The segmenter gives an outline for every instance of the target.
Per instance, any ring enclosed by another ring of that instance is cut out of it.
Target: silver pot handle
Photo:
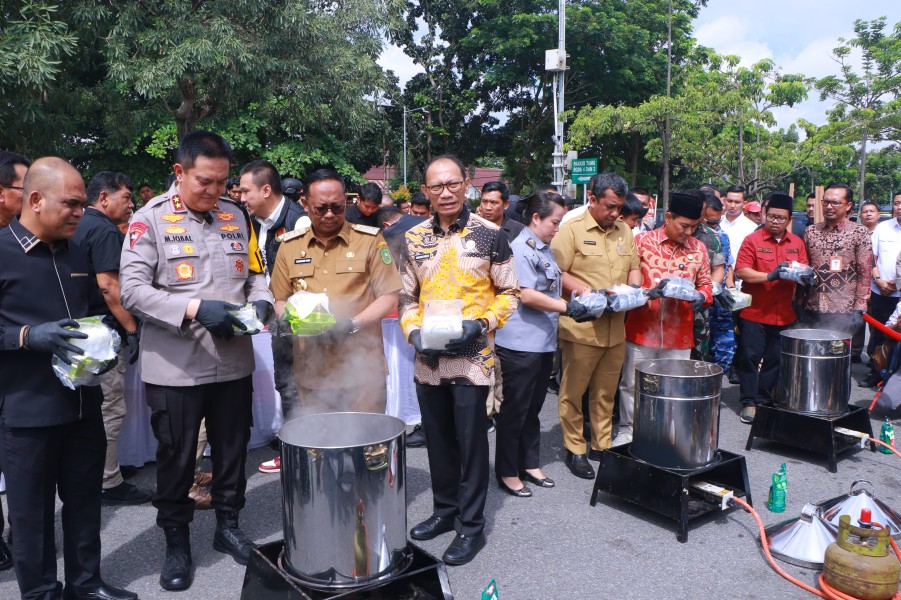
[[[830,352],[835,355],[840,355],[844,353],[846,347],[843,341],[835,340],[830,343]]]
[[[872,497],[875,497],[875,490],[873,485],[870,481],[866,480],[856,480],[850,485],[849,495],[854,495],[855,487],[859,484],[865,484],[869,485],[870,489],[870,493],[868,494]],[[860,491],[865,491],[864,489]]]

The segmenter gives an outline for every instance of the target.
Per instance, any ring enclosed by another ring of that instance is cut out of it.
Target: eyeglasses
[[[712,226],[714,225],[718,225],[721,223],[722,219],[707,219],[705,220],[707,224]]]
[[[0,185],[0,188],[7,189],[14,189],[22,191],[24,191],[24,187],[20,186],[6,185]]]
[[[335,204],[328,204],[317,206],[310,206],[310,209],[318,215],[320,216],[324,216],[330,211],[335,215],[339,215],[345,212],[346,204]]]
[[[790,217],[779,216],[767,214],[766,216],[766,220],[775,223],[784,223],[788,221]]]
[[[829,206],[836,207],[844,203],[842,202],[844,201],[834,200],[821,200],[822,207],[823,206]]]
[[[428,185],[425,188],[433,195],[440,195],[445,188],[451,193],[459,192],[463,188],[464,181],[451,182],[442,184]]]

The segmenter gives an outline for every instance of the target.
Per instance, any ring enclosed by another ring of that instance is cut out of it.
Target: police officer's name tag
[[[842,256],[834,256],[830,258],[829,267],[830,272],[840,272],[842,269]]]
[[[414,256],[414,259],[418,261],[430,259],[431,255],[430,253],[421,253]]]
[[[296,264],[308,264],[312,262],[312,258],[299,258],[294,260],[295,265]]]
[[[596,241],[592,240],[584,240],[583,243],[587,245],[596,245],[597,243]]]

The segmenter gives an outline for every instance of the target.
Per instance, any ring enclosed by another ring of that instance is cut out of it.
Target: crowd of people
[[[407,445],[427,447],[434,513],[409,531],[417,541],[455,533],[442,559],[451,566],[469,563],[485,545],[484,512],[490,476],[489,433],[497,428],[494,473],[500,490],[522,499],[556,485],[542,470],[539,415],[549,394],[556,395],[566,466],[576,478],[591,479],[603,450],[632,442],[636,365],[651,359],[698,359],[721,365],[728,381],[740,385],[741,421],[753,423],[757,404],[771,402],[779,379],[780,332],[795,325],[834,329],[860,338],[865,310],[882,322],[898,322],[897,265],[901,248],[901,193],[894,200],[892,218],[880,223],[878,207],[864,202],[858,223],[851,220],[854,205],[851,187],[837,182],[826,187],[819,221],[815,197],[809,198],[806,220],[793,218],[793,197],[775,191],[756,201],[735,185],[722,192],[710,185],[671,194],[661,221],[650,193],[609,172],[591,177],[585,205],[575,208],[550,184],[519,199],[499,180],[484,184],[477,208],[466,197],[471,184],[465,164],[451,154],[429,160],[419,192],[396,204],[374,183],[361,185],[355,202],[350,202],[344,177],[327,168],[284,180],[269,161],[252,160],[233,179],[231,146],[216,133],[195,130],[180,141],[171,185],[159,195],[121,173],[97,172],[86,187],[78,170],[61,158],[0,153],[0,433],[0,467],[6,478],[12,551],[0,537],[0,568],[14,567],[23,598],[136,598],[135,594],[106,583],[100,577],[100,506],[152,502],[166,543],[159,584],[166,590],[188,590],[194,575],[189,526],[197,507],[216,510],[215,549],[246,565],[253,545],[238,523],[245,501],[247,448],[251,424],[253,347],[234,311],[249,303],[271,334],[274,378],[284,420],[323,411],[386,412],[388,363],[383,346],[383,320],[394,317],[410,347],[398,360],[409,360],[420,414]],[[115,457],[125,408],[123,380],[127,363],[139,366],[157,442],[155,491],[134,487]],[[123,339],[118,362],[100,377],[100,385],[65,388],[51,372],[51,355],[69,361],[80,318],[99,314]],[[286,304],[295,292],[325,293],[336,324],[318,336],[292,337],[283,318]],[[459,336],[436,348],[422,332],[428,306],[456,300],[463,320]],[[54,521],[56,494],[62,502],[65,585],[57,580]],[[596,309],[591,302],[619,294],[641,294],[642,302],[630,310]],[[751,305],[735,312],[736,288],[751,296]],[[263,473],[280,472],[279,455],[258,466]],[[208,442],[213,472],[197,469]],[[872,331],[868,356],[884,339]],[[814,270],[801,278],[790,276],[803,264]],[[876,383],[875,368],[861,385]]]

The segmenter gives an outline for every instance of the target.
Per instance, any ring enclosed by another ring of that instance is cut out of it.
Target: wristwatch
[[[360,329],[361,327],[359,322],[357,319],[351,318],[353,319],[350,319],[352,326],[351,331],[350,329],[349,334],[353,334],[357,333]]]
[[[488,322],[486,319],[480,318],[481,319],[477,319],[481,327],[481,335],[483,336],[487,335],[489,327]]]

